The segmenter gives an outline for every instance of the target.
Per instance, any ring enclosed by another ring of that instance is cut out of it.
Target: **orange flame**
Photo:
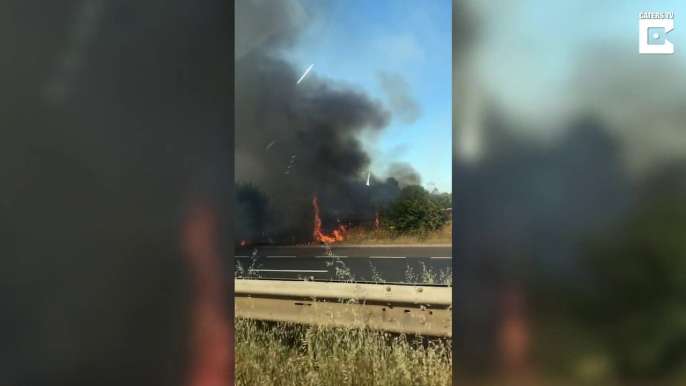
[[[329,236],[322,233],[321,228],[321,219],[319,213],[319,209],[317,201],[317,196],[315,196],[313,200],[314,214],[315,214],[314,223],[314,230],[313,234],[315,241],[329,243],[333,243],[344,240],[344,236],[346,229],[343,225],[339,225],[339,229],[333,231],[333,236]]]
[[[505,295],[505,314],[500,326],[501,346],[505,366],[511,371],[515,372],[519,372],[526,369],[528,365],[528,354],[531,339],[524,307],[524,295],[520,289],[511,287],[506,290]]]
[[[334,237],[336,241],[340,241],[344,240],[344,235],[346,231],[346,230],[345,226],[341,225],[339,225],[339,229],[333,231]]]

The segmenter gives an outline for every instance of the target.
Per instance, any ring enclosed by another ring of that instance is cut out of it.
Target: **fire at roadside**
[[[307,59],[306,65],[293,61],[292,55],[303,42],[305,29],[317,21],[318,14],[295,0],[237,2],[235,74],[235,133],[236,223],[235,235],[238,245],[285,244],[289,245],[344,241],[350,234],[362,230],[384,230],[384,213],[405,187],[422,186],[421,175],[400,157],[376,155],[374,140],[390,128],[395,118],[403,119],[402,112],[360,86],[327,76],[327,67],[315,57]],[[409,89],[403,96],[412,105],[419,103]]]
[[[328,243],[334,243],[338,241],[343,241],[345,238],[345,234],[347,230],[345,226],[341,224],[338,225],[338,229],[334,229],[331,237],[323,233],[321,228],[322,224],[320,216],[320,213],[317,201],[317,196],[315,196],[312,202],[314,209],[314,230],[313,234],[315,242]]]
[[[398,196],[403,187],[422,184],[421,177],[413,167],[395,158],[376,164],[378,177],[370,170],[375,159],[365,138],[373,138],[387,130],[396,111],[360,87],[326,77],[324,67],[317,64],[302,68],[287,55],[298,45],[310,17],[297,1],[238,2],[236,30],[235,105],[235,176],[237,184],[236,201],[236,239],[247,244],[299,244],[326,241],[341,241],[350,227],[374,226],[376,214]],[[320,225],[313,228],[315,196],[317,203]],[[415,97],[408,93],[409,101]]]
[[[418,185],[410,185],[402,188],[390,177],[382,186],[394,185],[395,191],[391,194],[386,194],[383,201],[379,200],[374,185],[367,187],[369,195],[353,210],[343,211],[330,196],[316,194],[301,203],[296,209],[300,210],[300,218],[288,219],[287,223],[296,225],[285,228],[276,213],[272,200],[258,187],[251,184],[237,185],[237,205],[238,209],[236,244],[241,247],[264,245],[302,245],[344,242],[356,242],[362,239],[371,240],[388,240],[400,236],[425,235],[444,228],[451,220],[450,211],[452,194],[446,193],[430,192]]]
[[[321,213],[318,196],[315,195],[311,202],[311,209],[303,211],[305,216],[309,216],[309,221],[299,229],[289,228],[284,231],[267,233],[263,231],[260,235],[253,234],[249,237],[240,238],[237,242],[241,247],[256,245],[275,245],[286,244],[290,245],[299,244],[329,244],[344,241],[350,236],[350,232],[357,229],[379,229],[379,210],[372,207],[363,210],[361,214],[352,214],[342,217],[334,213]],[[265,229],[269,228],[270,224],[265,224]]]

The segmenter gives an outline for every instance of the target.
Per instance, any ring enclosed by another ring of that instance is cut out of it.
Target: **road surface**
[[[299,279],[373,281],[381,281],[403,283],[427,283],[433,280],[425,273],[430,273],[434,281],[443,282],[452,272],[452,247],[448,245],[434,246],[337,246],[335,244],[330,247],[330,253],[322,246],[265,246],[253,248],[236,248],[236,276],[255,276],[274,279]]]

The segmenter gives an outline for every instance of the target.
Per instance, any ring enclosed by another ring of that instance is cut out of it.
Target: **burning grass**
[[[452,244],[452,224],[448,223],[446,226],[434,231],[422,233],[404,233],[396,232],[391,229],[383,228],[370,229],[358,228],[352,229],[347,232],[344,239],[338,243],[375,245],[376,244]]]
[[[360,244],[365,245],[404,244],[452,244],[452,221],[441,221],[440,224],[446,224],[435,230],[426,230],[438,225],[434,222],[429,221],[419,227],[416,223],[413,229],[425,229],[423,230],[411,230],[399,231],[392,226],[391,223],[380,217],[380,212],[376,211],[373,221],[369,223],[356,221],[347,223],[337,218],[332,227],[330,218],[328,226],[323,225],[317,196],[315,195],[312,201],[313,213],[313,228],[311,240],[304,240],[298,235],[299,240],[292,236],[292,240],[288,240],[291,236],[275,235],[270,236],[268,244],[274,244],[274,239],[278,245],[290,244],[294,245],[311,244]],[[262,241],[242,239],[236,243],[242,247],[266,243],[263,237]]]
[[[452,340],[443,339],[428,341],[421,338],[364,329],[333,327],[307,326],[284,323],[267,323],[246,319],[236,319],[235,354],[236,367],[235,372],[236,385],[310,385],[314,386],[341,385],[452,385]],[[415,273],[408,270],[407,274],[427,283],[439,283],[451,285],[452,277],[441,272],[436,274],[422,266],[422,272]],[[344,263],[335,257],[328,245],[324,245],[326,252],[342,266],[339,275],[342,280],[354,280],[346,274]],[[250,267],[241,267],[244,274],[250,274]]]
[[[334,243],[365,244],[369,245],[376,244],[452,244],[452,224],[450,221],[444,226],[433,231],[399,232],[390,227],[384,226],[381,223],[378,211],[375,216],[373,228],[358,227],[356,228],[349,227],[339,224],[337,229],[333,230],[331,235],[325,234],[322,230],[322,223],[317,195],[312,201],[314,213],[314,224],[313,238],[315,242],[322,243]]]

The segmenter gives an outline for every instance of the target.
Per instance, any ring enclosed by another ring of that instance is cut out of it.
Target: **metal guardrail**
[[[452,336],[452,295],[450,287],[413,286],[404,286],[381,284],[333,283],[321,282],[236,279],[235,291],[236,317],[266,321],[360,328],[368,328],[398,333],[448,337]]]
[[[236,279],[268,281],[289,282],[301,282],[305,281],[323,283],[351,283],[351,280],[337,279],[316,279],[308,278],[310,279],[296,278],[280,278],[241,276],[237,276]],[[444,284],[427,283],[417,282],[406,282],[384,281],[360,280],[355,280],[354,284],[363,284],[386,285],[406,287],[433,287],[446,288],[451,286]]]

